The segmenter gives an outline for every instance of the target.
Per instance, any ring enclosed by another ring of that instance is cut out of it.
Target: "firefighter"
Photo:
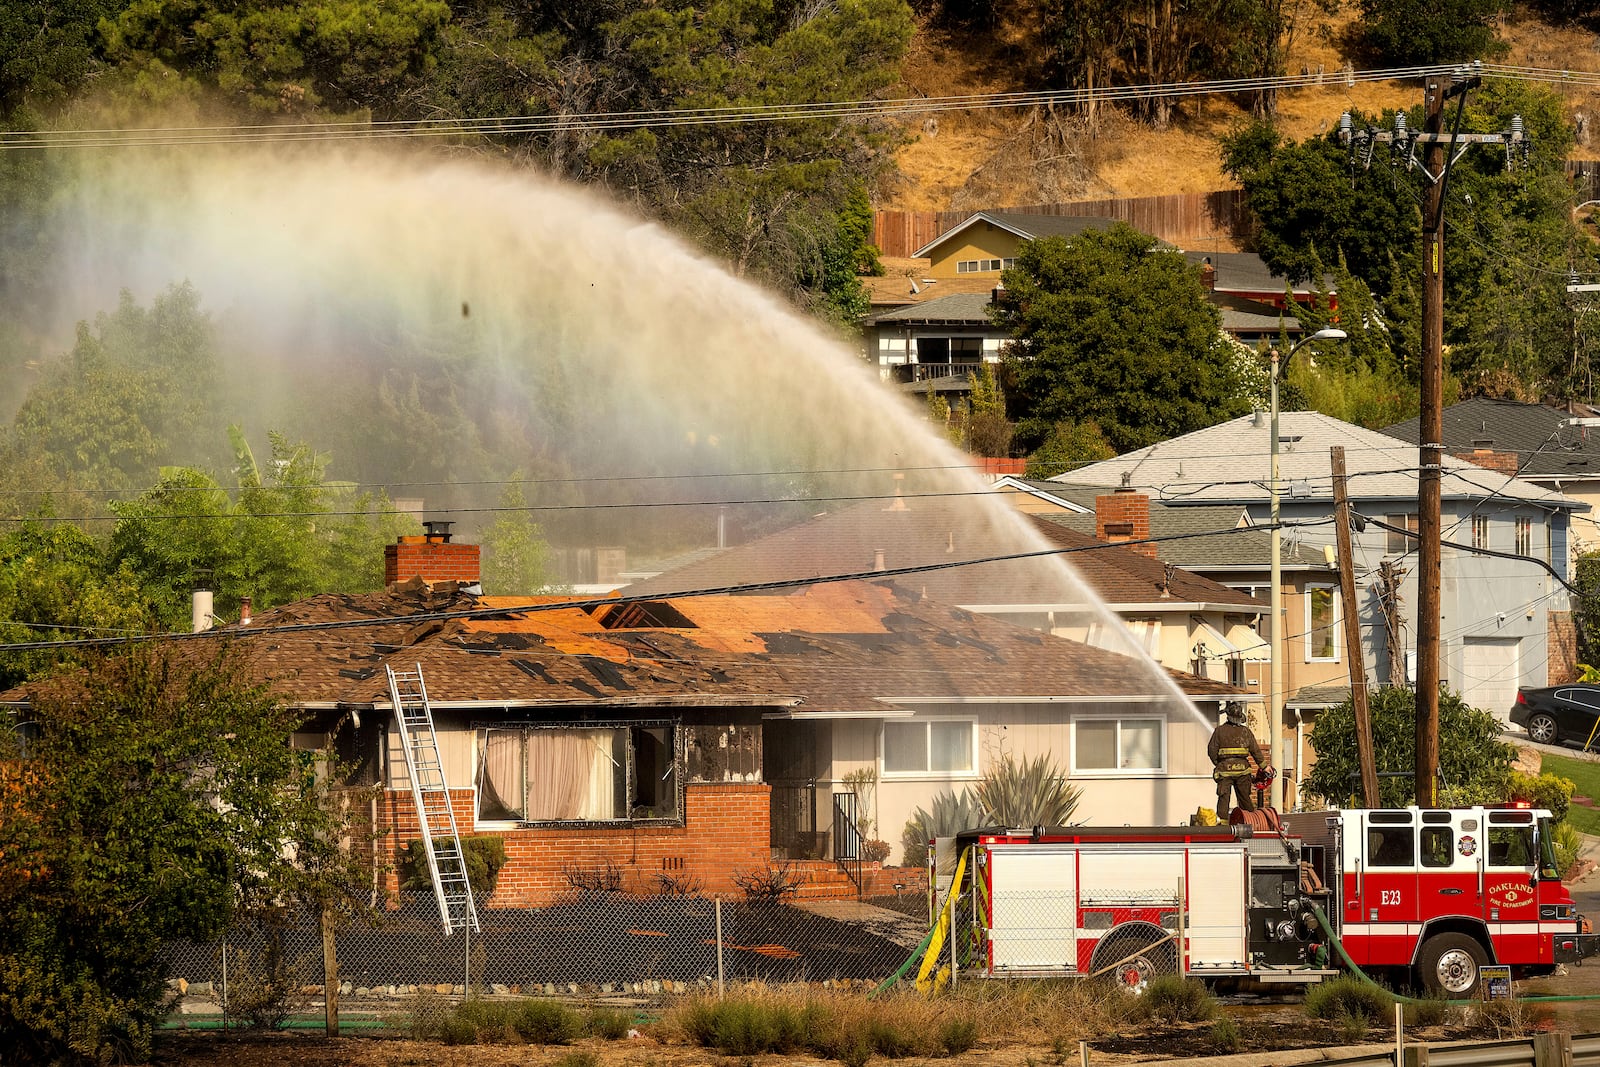
[[[1252,792],[1253,773],[1250,760],[1263,772],[1271,772],[1271,765],[1255,736],[1246,724],[1246,714],[1242,703],[1232,702],[1226,706],[1226,721],[1215,729],[1208,744],[1208,755],[1213,765],[1218,799],[1216,809],[1219,822],[1225,822],[1232,807],[1229,803],[1230,792],[1237,798],[1237,807],[1248,812],[1256,810]]]

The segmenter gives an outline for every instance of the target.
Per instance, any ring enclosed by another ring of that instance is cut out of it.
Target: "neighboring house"
[[[1593,509],[1600,504],[1600,423],[1582,424],[1596,417],[1596,409],[1574,401],[1563,407],[1483,397],[1466,400],[1446,408],[1443,413],[1443,446],[1455,457],[1508,474],[1589,505],[1591,510],[1572,514],[1571,549],[1574,554],[1600,547],[1600,515]],[[1409,442],[1418,442],[1418,419],[1411,419],[1385,428],[1382,432]]]
[[[873,307],[865,326],[866,354],[885,380],[901,383],[908,391],[966,393],[968,374],[982,362],[997,362],[1008,335],[989,321],[988,310],[1003,270],[1014,266],[1017,251],[1028,241],[1047,236],[1069,237],[1113,226],[1116,220],[1103,217],[1043,215],[981,210],[915,252],[928,266],[908,276],[867,279]],[[1305,286],[1292,286],[1273,276],[1263,260],[1253,253],[1181,252],[1199,271],[1209,299],[1218,308],[1223,332],[1245,344],[1269,343],[1304,332],[1293,308],[1313,305],[1319,294]],[[1330,280],[1324,283],[1329,309],[1337,311],[1337,296]],[[1160,246],[1179,255],[1178,249],[1161,241]]]
[[[1271,602],[1270,532],[1249,526],[1249,513],[1241,503],[1176,507],[1153,501],[1148,506],[1148,536],[1161,540],[1154,547],[1159,559],[1252,596],[1264,604]],[[1284,665],[1285,709],[1294,748],[1281,759],[1291,806],[1294,801],[1292,782],[1308,773],[1316,760],[1307,738],[1319,712],[1346,700],[1350,693],[1345,663],[1290,655]],[[994,484],[1018,509],[1089,535],[1101,536],[1106,521],[1095,504],[1105,496],[1104,488],[1019,478],[1001,478]],[[1282,604],[1289,619],[1305,618],[1313,591],[1326,589],[1337,583],[1338,571],[1324,551],[1290,538],[1281,543]],[[1262,614],[1252,644],[1236,645],[1246,688],[1264,698],[1269,692],[1270,657],[1268,619]],[[1215,643],[1196,645],[1196,650],[1216,655]],[[1265,732],[1266,722],[1254,724]],[[1227,644],[1220,651],[1231,655]]]
[[[614,603],[559,597],[484,597],[473,592],[478,548],[433,537],[388,546],[390,590],[365,596],[325,595],[283,606],[221,631],[288,703],[309,716],[292,743],[339,756],[348,784],[380,787],[373,818],[387,832],[374,867],[393,860],[419,832],[384,668],[422,670],[460,832],[499,834],[509,853],[490,906],[540,905],[572,886],[575,876],[617,871],[631,890],[690,884],[715,892],[732,890],[738,874],[766,870],[773,856],[825,855],[834,796],[853,770],[876,779],[875,800],[860,816],[897,847],[906,818],[942,789],[970,786],[996,758],[1050,752],[1072,769],[1086,793],[1079,815],[1100,822],[1180,822],[1212,793],[1205,748],[1210,726],[1179,693],[1215,703],[1236,693],[1228,685],[1139,668],[1126,656],[938,603],[915,587],[864,581],[830,582],[786,594],[689,596]],[[279,631],[280,624],[358,624],[337,629]],[[3,705],[26,708],[29,688],[0,695]],[[493,618],[439,617],[486,608],[504,612]]]
[[[1586,505],[1546,488],[1453,458],[1446,458],[1442,489],[1443,529],[1441,678],[1471,704],[1506,718],[1519,685],[1546,685],[1572,677],[1575,643],[1567,590],[1546,568],[1547,563],[1563,580],[1568,575],[1571,514]],[[1284,521],[1306,524],[1285,532],[1284,539],[1322,551],[1334,542],[1330,446],[1344,446],[1353,512],[1414,531],[1417,523],[1417,451],[1412,444],[1313,412],[1288,412],[1280,417],[1280,508]],[[1259,412],[1072,471],[1071,483],[1104,486],[1130,484],[1150,491],[1169,507],[1242,506],[1255,524],[1269,521],[1270,420]],[[1414,674],[1415,538],[1370,524],[1351,532],[1363,657],[1371,683]],[[1339,591],[1330,577],[1327,585],[1308,583],[1302,609],[1286,620],[1286,646],[1293,661],[1307,665],[1345,662]],[[1385,562],[1404,572],[1393,611],[1386,615],[1380,580]],[[1474,554],[1474,546],[1531,557],[1526,561]]]
[[[866,333],[869,351],[876,353],[880,374],[885,380],[900,383],[907,391],[922,392],[932,391],[963,394],[971,391],[968,377],[984,363],[998,364],[1008,334],[990,320],[991,293],[987,292],[947,295],[876,314],[868,321]]]

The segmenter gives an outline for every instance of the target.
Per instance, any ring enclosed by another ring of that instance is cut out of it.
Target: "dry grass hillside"
[[[924,211],[1210,191],[1232,185],[1219,166],[1217,139],[1247,117],[1247,109],[1223,97],[1188,98],[1169,128],[1160,130],[1111,114],[1092,137],[1074,116],[1003,110],[944,113],[909,124],[910,141],[898,153],[899,178],[881,190],[879,208]],[[904,69],[904,96],[936,96],[1034,89],[1043,84],[1024,29],[1006,24],[990,35],[957,33],[925,24],[916,37]],[[1348,107],[1372,111],[1420,102],[1417,86],[1394,83],[1364,83],[1348,88],[1342,82],[1328,87],[1285,92],[1279,98],[1280,125],[1296,140],[1326,129]],[[1523,13],[1503,26],[1502,35],[1511,48],[1505,63],[1600,72],[1600,41],[1582,30],[1551,27]],[[1287,69],[1335,72],[1347,61],[1338,44],[1350,17],[1342,11],[1329,15],[1303,3],[1290,44]],[[1573,114],[1600,115],[1600,93],[1564,89]],[[1580,144],[1574,154],[1589,159],[1600,149],[1599,137],[1594,145]]]

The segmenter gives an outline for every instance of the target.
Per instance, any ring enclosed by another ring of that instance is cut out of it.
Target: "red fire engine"
[[[1280,830],[1252,832],[1248,827],[1074,827],[968,831],[953,842],[970,860],[954,910],[957,925],[970,924],[968,966],[994,976],[1108,974],[1133,985],[1162,972],[1283,983],[1312,983],[1336,972],[1335,938],[1358,968],[1417,979],[1424,988],[1458,998],[1475,993],[1482,963],[1508,964],[1523,975],[1542,974],[1600,951],[1555,868],[1549,811],[1480,807],[1442,810],[1409,808],[1308,813],[1288,817]]]

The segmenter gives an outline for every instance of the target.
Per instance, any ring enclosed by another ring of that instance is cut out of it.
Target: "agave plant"
[[[1081,791],[1068,783],[1068,775],[1044,753],[1032,759],[1019,762],[1008,756],[993,765],[976,786],[975,798],[982,810],[985,822],[1009,827],[1060,826],[1068,823],[1081,797]]]
[[[920,866],[926,862],[927,845],[934,837],[947,837],[981,825],[985,822],[983,813],[970,791],[965,789],[958,793],[947,790],[934,797],[929,808],[915,808],[902,833],[903,863],[908,866]]]

